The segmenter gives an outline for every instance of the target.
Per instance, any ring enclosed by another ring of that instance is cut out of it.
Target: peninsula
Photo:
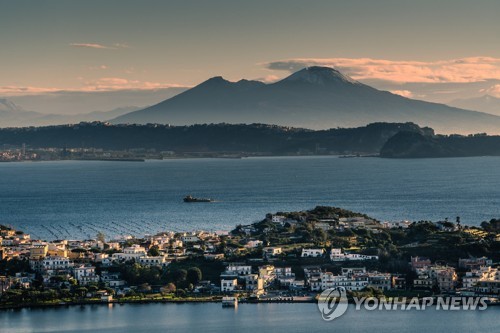
[[[276,301],[313,301],[321,290],[341,285],[346,288],[350,296],[390,297],[448,295],[485,296],[498,300],[500,289],[500,219],[483,222],[479,228],[461,225],[459,217],[455,221],[381,222],[362,214],[338,208],[320,206],[307,211],[267,214],[264,219],[250,225],[239,225],[229,232],[162,232],[151,236],[110,239],[100,232],[94,239],[45,241],[32,239],[28,233],[5,226],[0,227],[0,308],[35,306],[120,302],[220,301],[224,295],[236,295],[243,301],[265,302]]]

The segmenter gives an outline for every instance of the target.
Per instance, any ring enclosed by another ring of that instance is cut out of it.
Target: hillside
[[[398,158],[421,158],[444,157],[460,157],[483,156],[500,156],[500,136],[489,136],[478,134],[479,135],[465,136],[456,135],[446,136],[441,135],[435,136],[425,136],[415,132],[403,131],[390,138],[382,148],[380,152],[381,157]]]
[[[316,131],[271,125],[254,124],[250,125],[236,125],[222,124],[183,126],[143,125],[114,126],[104,123],[84,123],[77,125],[70,125],[43,127],[0,129],[0,145],[12,145],[19,146],[24,143],[30,148],[75,148],[88,147],[112,150],[124,150],[138,148],[155,149],[159,151],[192,152],[225,152],[279,154],[337,153],[341,154],[356,153],[377,153],[387,140],[400,131],[412,131],[426,135],[433,135],[432,129],[420,127],[411,123],[375,123],[364,127],[345,129],[335,129]]]

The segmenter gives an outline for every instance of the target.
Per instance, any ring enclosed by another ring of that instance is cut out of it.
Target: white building
[[[144,266],[167,266],[169,263],[166,258],[166,256],[144,256],[139,258],[138,263]]]
[[[112,256],[113,260],[122,260],[127,261],[133,259],[137,261],[140,257],[144,257],[148,255],[144,247],[142,247],[136,244],[135,244],[130,247],[128,247],[124,248],[122,253],[114,253]]]
[[[42,261],[42,266],[41,264],[42,270],[43,270],[49,273],[53,272],[54,271],[64,270],[68,270],[72,268],[73,264],[68,258],[64,257],[55,256],[51,256],[49,257],[45,257]]]
[[[279,215],[273,215],[272,218],[272,222],[275,223],[283,224],[286,218],[285,216]]]
[[[325,250],[323,249],[302,249],[301,257],[321,257],[325,254]]]
[[[358,291],[363,289],[367,287],[369,283],[368,275],[354,275],[350,276],[344,275],[335,275],[330,272],[325,272],[321,274],[321,290],[325,290],[329,288],[344,287],[348,291]]]
[[[246,275],[251,274],[251,271],[252,267],[248,265],[244,265],[236,263],[230,263],[226,269],[226,272],[231,274],[242,275]]]
[[[82,266],[75,267],[74,270],[74,276],[80,285],[86,285],[89,283],[99,282],[99,276],[95,274],[95,268],[94,266],[90,266],[80,265]]]
[[[233,292],[237,287],[238,286],[237,279],[221,279],[221,292]]]
[[[279,282],[281,286],[292,286],[295,280],[295,273],[292,272],[291,267],[276,267],[275,270],[276,278]]]
[[[263,242],[260,240],[250,240],[250,242],[249,240],[245,246],[247,248],[256,248],[263,245]]]
[[[199,237],[195,235],[186,235],[182,237],[181,238],[182,242],[187,243],[194,243],[200,241]]]
[[[330,260],[336,262],[342,261],[346,261],[350,260],[353,261],[374,260],[378,260],[378,256],[372,255],[354,254],[346,253],[342,253],[341,249],[337,248],[333,248],[330,252]]]

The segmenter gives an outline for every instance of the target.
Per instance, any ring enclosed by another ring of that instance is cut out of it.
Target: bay
[[[101,230],[109,238],[129,234],[139,236],[165,230],[229,230],[238,224],[248,224],[261,219],[269,212],[306,210],[319,205],[330,205],[365,213],[380,220],[440,220],[447,217],[453,222],[458,215],[464,224],[479,225],[482,221],[500,217],[500,157],[429,159],[339,158],[330,156],[326,157],[282,157],[227,159],[187,159],[139,162],[67,161],[32,163],[0,163],[0,223],[10,225],[44,239],[93,237]],[[199,197],[211,197],[218,201],[213,203],[183,203],[182,198],[188,194]]]

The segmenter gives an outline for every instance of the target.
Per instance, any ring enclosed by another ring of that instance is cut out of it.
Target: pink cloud
[[[23,86],[0,86],[0,94],[11,96],[18,95],[41,94],[46,93],[50,93],[60,91],[64,89],[52,88],[41,87]]]
[[[84,48],[103,49],[110,49],[112,48],[101,44],[93,43],[71,43],[70,46],[75,47]]]
[[[396,94],[407,98],[411,98],[413,97],[413,93],[411,91],[407,90],[391,90],[390,92],[394,94]]]
[[[162,83],[156,82],[134,80],[130,80],[122,78],[110,77],[107,77],[84,82],[82,87],[70,88],[41,87],[25,86],[0,86],[0,95],[10,96],[33,95],[71,91],[72,92],[93,92],[108,91],[131,90],[152,90],[172,88],[189,88],[189,87],[177,84]],[[83,78],[79,78],[80,81]]]
[[[490,79],[500,79],[500,58],[486,57],[470,57],[468,58],[434,61],[397,61],[380,59],[362,58],[302,58],[288,59],[266,63],[267,68],[274,70],[278,70],[295,71],[304,67],[311,66],[326,66],[335,68],[358,80],[369,79],[377,79],[398,82],[411,82],[434,83],[457,82],[473,82],[484,81]]]
[[[85,86],[82,90],[89,91],[100,91],[123,90],[149,90],[169,88],[176,87],[184,87],[177,84],[172,84],[135,80],[131,80],[123,78],[113,77],[106,77],[102,78],[85,82]]]
[[[110,46],[102,44],[96,43],[70,43],[69,45],[73,47],[83,48],[100,49],[109,49],[113,50],[118,49],[128,48],[130,47],[128,44],[124,43],[115,43]]]

